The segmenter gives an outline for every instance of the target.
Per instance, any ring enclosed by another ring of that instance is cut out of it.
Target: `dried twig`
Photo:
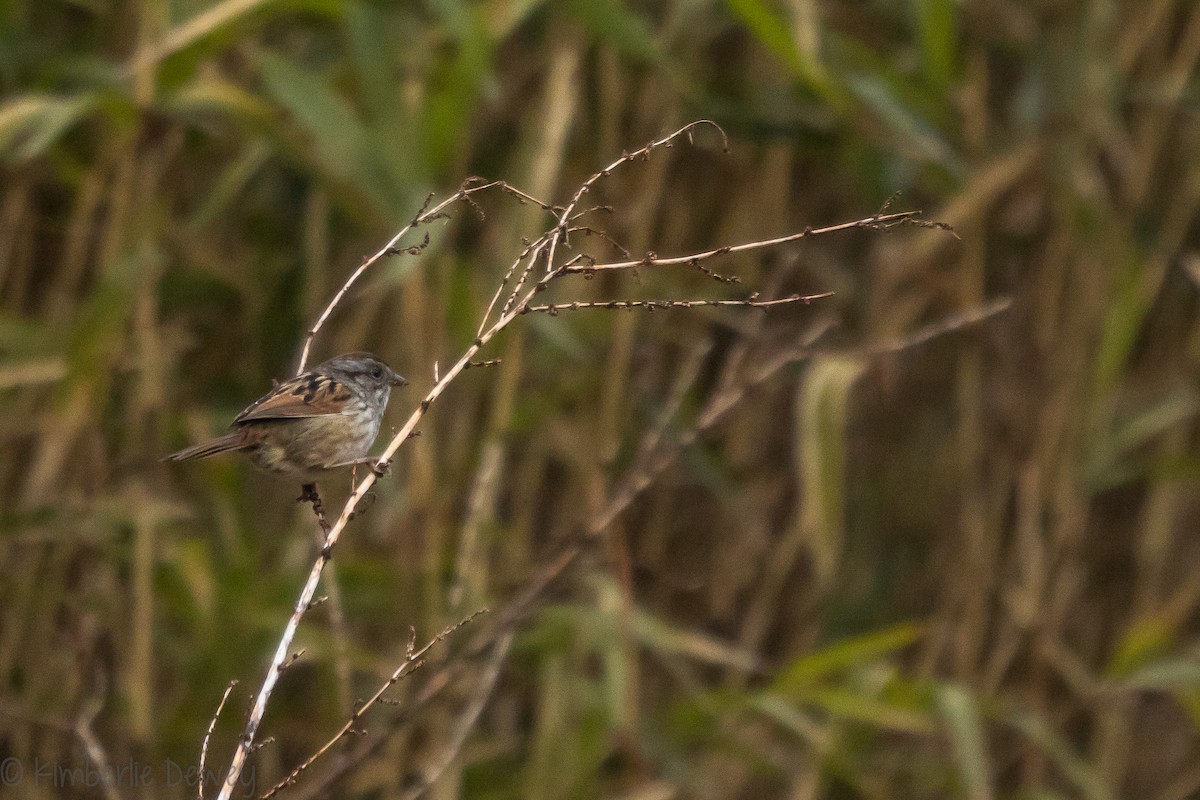
[[[671,309],[683,309],[710,306],[734,306],[762,308],[798,303],[807,304],[813,300],[832,296],[832,292],[809,295],[792,295],[788,297],[769,300],[759,300],[757,293],[746,299],[719,300],[713,299],[678,300],[624,300],[602,301],[577,301],[566,303],[539,305],[527,305],[522,308],[521,313],[547,313],[554,316],[560,312],[590,309],[624,310],[645,309],[649,311]]]
[[[92,724],[103,705],[102,694],[98,693],[86,702],[74,726],[74,732],[82,744],[88,758],[95,766],[101,777],[100,781],[106,800],[121,800],[115,781],[115,774],[110,765],[104,748],[92,729]]]
[[[209,745],[211,738],[218,720],[234,687],[239,683],[234,678],[228,684],[211,719],[203,739],[198,766],[197,795],[198,800],[204,800],[204,789],[206,774],[206,764]]]
[[[876,215],[848,222],[816,228],[808,228],[797,233],[742,244],[718,247],[688,255],[663,258],[654,253],[647,253],[642,259],[564,267],[560,271],[565,274],[593,275],[599,272],[682,265],[698,267],[702,261],[722,256],[774,247],[808,238],[856,229],[885,230],[901,225],[942,228],[943,224],[921,219],[919,210]]]
[[[907,336],[870,346],[865,350],[869,355],[895,353],[918,346],[945,334],[976,324],[1011,308],[1012,298],[1004,297],[989,302],[978,308],[954,314],[938,322],[921,328]]]
[[[336,564],[330,564],[324,577],[328,595],[314,600],[310,607],[327,602],[327,614],[333,642],[333,663],[337,686],[338,710],[346,714],[350,713],[351,705],[351,672],[348,628]],[[319,530],[312,530],[318,548],[323,546],[324,538],[330,529],[319,497],[314,484],[305,486],[306,494],[311,490],[313,509],[319,525]]]
[[[413,253],[413,248],[397,248],[398,242],[415,228],[445,217],[445,210],[458,201],[470,202],[473,195],[492,188],[498,188],[515,196],[523,202],[533,202],[548,211],[554,211],[553,207],[502,181],[481,182],[473,177],[463,183],[455,194],[430,207],[432,196],[427,199],[424,206],[410,222],[400,230],[377,252],[366,259],[351,275],[322,311],[314,325],[306,332],[297,369],[298,374],[303,372],[308,360],[313,340],[350,289],[368,269],[384,257],[404,253]],[[422,244],[416,252],[425,249]]]
[[[511,630],[500,637],[494,646],[485,668],[474,683],[474,689],[468,702],[456,721],[446,742],[439,751],[431,766],[425,770],[420,782],[401,795],[402,800],[414,800],[437,781],[457,756],[492,694],[495,688],[502,664],[512,644],[513,634]]]
[[[266,800],[292,784],[316,761],[330,750],[339,741],[354,730],[357,723],[369,709],[379,702],[385,692],[391,688],[402,678],[421,666],[424,657],[433,646],[441,642],[487,610],[482,608],[443,630],[419,649],[415,649],[415,630],[408,645],[404,659],[389,677],[369,699],[357,706],[342,728],[321,747],[272,788],[260,796],[260,800]]]
[[[600,180],[624,164],[647,158],[654,150],[671,145],[678,137],[689,136],[698,126],[711,125],[724,135],[713,122],[693,122],[630,153],[625,154],[583,182],[567,204],[560,208],[543,203],[501,181],[483,183],[468,181],[452,196],[424,208],[377,253],[364,261],[348,278],[306,334],[298,368],[303,370],[314,338],[352,286],[371,265],[395,250],[399,241],[414,228],[445,216],[445,209],[457,201],[473,203],[472,196],[482,190],[496,187],[557,214],[557,224],[525,248],[507,271],[480,324],[476,337],[449,369],[439,374],[435,383],[380,455],[374,469],[357,483],[337,519],[331,524],[279,641],[253,705],[220,794],[220,800],[228,800],[252,751],[254,739],[302,618],[310,607],[323,571],[343,530],[377,479],[383,465],[390,461],[431,407],[463,370],[476,362],[477,353],[519,316],[532,312],[594,307],[631,308],[676,308],[703,305],[726,305],[760,307],[806,302],[817,296],[758,300],[756,296],[743,300],[649,301],[620,301],[616,304],[596,303],[566,304],[566,308],[532,305],[532,299],[554,280],[568,274],[675,264],[690,264],[729,253],[768,248],[818,234],[854,229],[880,230],[899,224],[936,225],[917,219],[915,212],[875,215],[863,219],[783,237],[727,247],[683,257],[661,259],[652,254],[642,260],[597,264],[589,258],[573,259],[564,264],[554,263],[559,247],[565,243],[582,197]],[[577,556],[578,548],[563,552],[530,583],[512,605],[519,613]],[[587,533],[590,539],[631,501],[623,494],[610,512],[601,516],[602,526],[589,525]],[[533,279],[538,264],[545,264],[540,277]],[[631,492],[641,491],[646,483],[638,481]],[[506,297],[497,314],[496,308],[502,294]],[[514,275],[519,277],[509,289]]]

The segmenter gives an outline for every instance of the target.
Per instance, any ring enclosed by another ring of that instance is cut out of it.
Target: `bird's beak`
[[[407,385],[408,383],[407,379],[403,377],[403,376],[393,372],[392,375],[391,385],[397,387],[401,387]]]

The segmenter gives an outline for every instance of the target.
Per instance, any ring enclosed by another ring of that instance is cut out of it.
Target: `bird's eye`
[[[382,377],[383,373],[382,368],[377,365],[371,368],[371,376],[377,379]]]

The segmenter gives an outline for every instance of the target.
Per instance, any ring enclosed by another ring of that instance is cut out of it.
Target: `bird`
[[[301,479],[307,488],[321,475],[339,467],[369,464],[376,469],[367,454],[377,436],[392,388],[406,385],[408,381],[373,354],[353,351],[330,359],[298,375],[275,385],[273,389],[252,403],[235,418],[228,433],[197,445],[188,447],[166,456],[163,461],[182,461],[204,458],[231,451],[243,451],[259,469]]]

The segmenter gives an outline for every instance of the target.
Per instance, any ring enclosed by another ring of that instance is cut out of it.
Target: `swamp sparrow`
[[[229,451],[245,451],[256,466],[263,470],[291,475],[311,484],[321,472],[339,467],[369,463],[368,451],[377,436],[392,387],[407,384],[406,380],[373,355],[366,353],[349,353],[332,358],[299,375],[279,384],[236,417],[228,434],[172,454],[164,460],[179,461],[205,457]]]

